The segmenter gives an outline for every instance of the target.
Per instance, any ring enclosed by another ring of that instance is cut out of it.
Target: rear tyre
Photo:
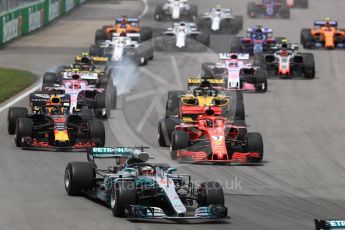
[[[89,131],[89,136],[90,140],[94,141],[96,146],[99,147],[103,147],[105,144],[105,130],[103,122],[95,119],[93,120],[88,121]]]
[[[306,54],[308,55],[304,56],[304,77],[308,79],[312,79],[315,78],[315,65],[314,58],[313,54]]]
[[[261,162],[263,158],[264,150],[263,140],[261,134],[259,133],[254,132],[252,133],[248,133],[247,136],[247,144],[248,152],[257,152],[261,155],[260,156],[259,158],[253,158],[248,160],[251,162]]]
[[[94,44],[90,46],[89,52],[91,56],[100,56],[100,49],[98,45]]]
[[[107,35],[105,31],[105,29],[97,29],[95,35],[95,42],[96,44],[104,41],[107,40]]]
[[[262,69],[258,69],[255,74],[255,87],[258,93],[259,92],[266,92],[267,90],[267,76],[266,71]]]
[[[24,141],[22,140],[26,137],[32,137],[33,129],[33,121],[30,119],[25,117],[21,117],[17,119],[16,126],[15,139],[15,143],[17,147],[24,147],[25,145]]]
[[[183,91],[177,90],[173,90],[168,92],[168,97],[166,105],[166,117],[179,115],[180,100],[180,96],[184,95],[186,93]]]
[[[198,15],[198,6],[196,5],[190,5],[189,15],[189,19],[192,21],[195,21],[197,19]]]
[[[48,72],[44,73],[42,85],[42,91],[44,91],[46,87],[53,87],[57,80],[57,73],[53,72]]]
[[[154,17],[156,21],[161,21],[163,19],[164,15],[163,4],[158,4],[155,9],[154,13]]]
[[[28,109],[23,107],[10,107],[8,111],[8,133],[11,135],[15,134],[16,128],[16,123],[18,118],[22,117],[26,117],[28,113]]]
[[[137,199],[136,188],[134,181],[118,181],[114,186],[110,193],[110,205],[112,212],[115,217],[124,217],[125,215],[125,209],[127,206],[134,205],[137,203]]]
[[[80,195],[82,190],[85,190],[90,189],[93,187],[95,174],[93,168],[90,163],[86,162],[72,162],[67,164],[67,166],[65,170],[64,182],[66,191],[68,195],[73,196]]]
[[[252,2],[249,2],[247,5],[247,12],[249,17],[254,18],[257,16],[257,8],[256,3]]]

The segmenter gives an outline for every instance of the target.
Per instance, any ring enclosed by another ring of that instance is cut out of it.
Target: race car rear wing
[[[97,158],[113,158],[117,159],[122,158],[131,158],[139,160],[142,162],[144,162],[148,161],[149,157],[148,153],[144,152],[146,151],[143,151],[149,147],[145,147],[141,146],[142,147],[117,147],[113,148],[107,147],[97,147],[89,148],[87,151],[87,157],[90,162],[90,160],[92,161]]]
[[[314,21],[314,26],[326,26],[327,24],[327,22],[323,20],[316,20],[318,21]],[[329,25],[332,27],[336,27],[338,26],[338,22],[336,21],[329,21]]]
[[[188,78],[187,81],[187,85],[188,89],[194,86],[198,88],[202,81],[205,81],[205,79],[199,78]],[[224,79],[217,79],[207,78],[207,81],[212,84],[213,87],[224,87],[225,82]]]
[[[60,94],[62,95],[57,94],[33,93],[35,94],[30,94],[29,98],[30,100],[30,104],[32,108],[36,107],[36,106],[40,108],[45,106],[48,104],[54,104],[67,107],[70,107],[71,99],[70,100],[70,95]]]
[[[126,21],[130,23],[139,23],[140,21],[140,19],[138,18],[126,18]],[[116,18],[115,21],[117,23],[121,23],[123,20],[123,18],[119,17],[121,18]]]
[[[334,219],[330,220],[320,220],[314,219],[315,225],[315,229],[317,230],[321,230],[342,229],[344,230],[345,228],[345,220]]]
[[[222,60],[236,59],[239,60],[248,60],[250,59],[250,55],[247,53],[220,53],[219,55],[219,59]]]

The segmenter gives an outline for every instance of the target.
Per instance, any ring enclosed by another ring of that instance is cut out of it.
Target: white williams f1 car
[[[243,20],[242,16],[234,16],[231,9],[222,8],[216,7],[218,8],[213,8],[208,12],[207,12],[199,19],[198,24],[199,28],[203,30],[203,31],[207,31],[213,33],[214,33],[237,34],[243,27]]]
[[[115,63],[128,60],[133,62],[139,65],[146,65],[148,60],[152,60],[154,53],[152,44],[149,42],[141,43],[134,41],[131,37],[127,36],[116,36],[111,40],[107,40],[98,45],[96,43],[90,47],[90,54],[93,56],[102,57],[104,61],[108,63],[113,62]]]
[[[154,16],[156,21],[165,20],[179,20],[183,19],[188,20],[196,20],[196,19],[198,15],[198,9],[196,5],[192,5],[188,3],[188,0],[168,0],[165,4],[161,4],[157,5],[155,11]]]
[[[186,50],[190,50],[201,51],[208,47],[210,42],[208,34],[202,33],[198,30],[196,24],[191,22],[177,22],[173,23],[173,27],[167,29],[164,33],[165,37],[156,39],[156,43],[155,45],[158,50],[171,49]]]

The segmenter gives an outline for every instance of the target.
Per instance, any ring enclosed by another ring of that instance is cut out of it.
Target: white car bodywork
[[[100,45],[101,48],[112,48],[112,53],[110,62],[111,61],[120,61],[122,60],[125,53],[126,49],[132,48],[136,48],[140,46],[140,44],[132,39],[133,35],[129,36],[118,36],[115,33],[112,40],[107,40]]]
[[[211,12],[207,12],[201,17],[204,19],[210,19],[212,23],[211,24],[211,30],[216,31],[220,30],[220,25],[222,20],[227,19],[233,19],[232,11],[231,9],[221,8],[213,8],[209,11]]]
[[[185,10],[189,10],[190,8],[190,4],[189,6],[188,0],[168,0],[168,2],[163,5],[163,10],[167,10],[170,11],[172,19],[177,20],[175,19],[180,19],[181,15],[181,11]]]
[[[198,35],[200,34],[195,23],[187,22],[179,22],[177,23],[173,23],[173,27],[172,28],[168,28],[166,32],[163,34],[170,36],[175,36],[176,38],[176,47],[181,48],[186,46],[186,39],[191,35]]]

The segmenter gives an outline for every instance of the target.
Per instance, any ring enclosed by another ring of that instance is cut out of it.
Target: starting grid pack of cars
[[[165,164],[149,163],[149,156],[144,146],[132,147],[105,147],[106,134],[102,119],[110,118],[111,110],[116,109],[117,89],[111,76],[119,65],[135,64],[144,65],[154,59],[154,50],[163,51],[167,49],[200,52],[206,50],[210,43],[210,34],[236,34],[243,29],[243,16],[233,15],[232,10],[217,6],[198,16],[198,6],[189,4],[188,0],[167,0],[167,3],[156,5],[153,18],[157,21],[172,21],[172,26],[157,36],[150,27],[141,26],[139,18],[118,17],[113,25],[106,25],[96,31],[94,44],[90,46],[89,51],[76,56],[75,62],[69,65],[57,67],[55,71],[44,73],[42,90],[29,94],[30,108],[18,107],[10,107],[8,113],[8,133],[15,136],[15,146],[25,149],[63,151],[79,151],[86,152],[87,162],[69,162],[65,171],[64,183],[68,195],[83,195],[99,201],[110,207],[114,216],[141,219],[166,219],[175,221],[193,219],[228,219],[228,211],[225,205],[223,189],[217,181],[205,182],[198,186],[194,185],[189,175],[175,173],[177,169]],[[264,141],[260,133],[248,131],[245,120],[245,108],[243,100],[243,92],[250,91],[264,94],[268,87],[268,78],[276,77],[285,78],[299,77],[310,79],[315,78],[315,64],[313,54],[299,52],[297,43],[290,43],[286,37],[274,37],[272,29],[260,25],[247,28],[245,36],[237,36],[232,40],[231,49],[219,54],[218,62],[202,63],[200,75],[186,79],[187,90],[172,90],[167,93],[165,116],[158,122],[158,142],[161,147],[170,147],[171,160],[190,163],[246,163],[258,164],[264,159]],[[305,49],[325,48],[326,49],[345,48],[345,29],[338,29],[338,23],[330,18],[314,21],[314,29],[301,29],[300,42]],[[250,18],[260,17],[271,18],[278,17],[289,18],[291,7],[308,8],[308,0],[264,0],[257,2],[248,2],[247,11]],[[315,229],[327,229],[344,228],[345,222],[341,220],[315,220]],[[107,169],[97,168],[97,159],[114,158],[118,164]]]

